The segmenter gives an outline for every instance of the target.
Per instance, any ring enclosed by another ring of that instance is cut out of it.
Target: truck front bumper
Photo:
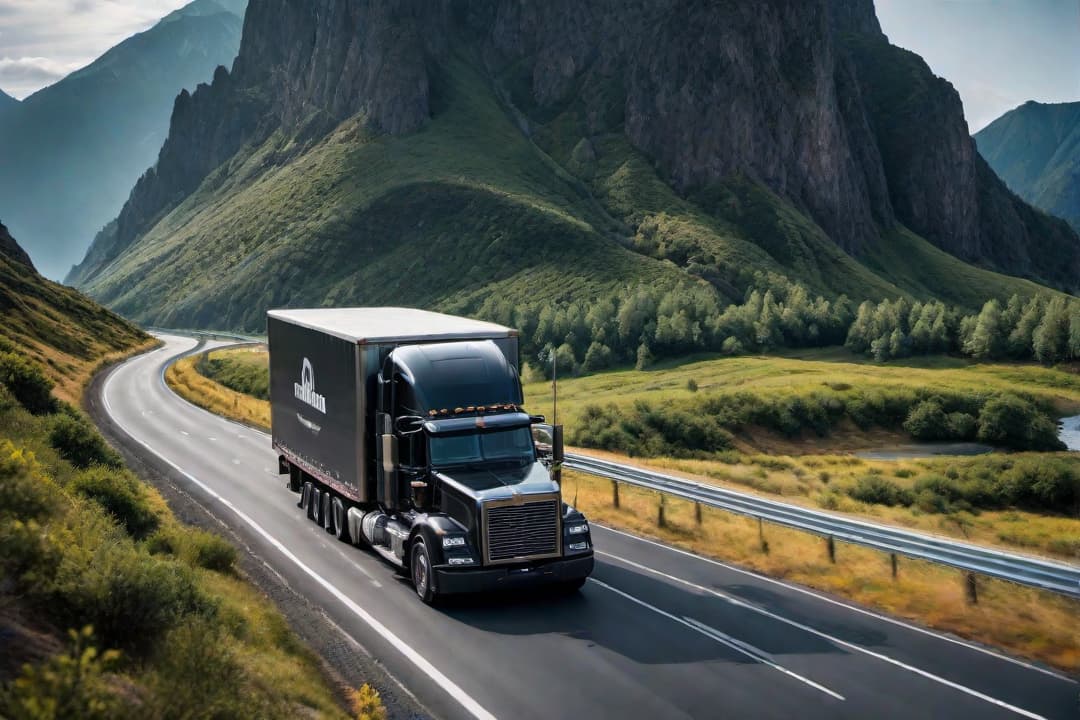
[[[497,591],[532,586],[575,581],[586,577],[592,572],[594,564],[593,552],[586,554],[523,566],[510,566],[463,568],[437,565],[434,569],[436,590],[441,594],[450,594]]]

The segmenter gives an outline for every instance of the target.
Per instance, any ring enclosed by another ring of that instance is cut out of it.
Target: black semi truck
[[[525,413],[518,371],[518,338],[516,330],[494,324],[420,310],[400,308],[276,309],[268,313],[272,442],[279,455],[279,468],[309,518],[346,543],[368,546],[411,577],[418,595],[429,604],[443,595],[546,583],[579,589],[592,571],[594,561],[589,525],[582,514],[562,501],[558,474],[562,453],[561,428],[553,428],[550,452],[538,456],[531,429],[544,419]]]

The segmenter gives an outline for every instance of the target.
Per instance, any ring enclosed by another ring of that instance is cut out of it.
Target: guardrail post
[[[971,572],[965,572],[964,577],[967,599],[970,604],[974,605],[978,603],[977,582],[975,573]]]
[[[697,525],[701,526],[703,522],[702,510],[702,506],[700,502],[695,502],[695,520]]]
[[[898,574],[898,558],[896,553],[890,553],[891,571],[891,575],[893,579],[897,578]]]
[[[612,480],[613,502],[614,508],[618,509],[620,506],[619,485],[617,480]]]
[[[836,562],[835,542],[833,536],[829,535],[826,539],[827,550],[829,559],[831,563],[835,564]]]
[[[765,538],[763,528],[763,520],[760,516],[758,519],[759,533],[759,538],[761,551],[765,554],[769,554],[769,546],[767,541]]]
[[[666,527],[665,509],[665,501],[666,497],[664,493],[660,493],[660,497],[658,511],[658,525],[661,529]]]

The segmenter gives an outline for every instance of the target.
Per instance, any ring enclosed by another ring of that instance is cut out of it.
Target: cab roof
[[[518,332],[511,328],[492,323],[418,309],[393,307],[359,307],[347,308],[282,309],[268,311],[268,317],[299,326],[320,331],[359,344],[372,344],[479,339],[494,339],[518,336]]]

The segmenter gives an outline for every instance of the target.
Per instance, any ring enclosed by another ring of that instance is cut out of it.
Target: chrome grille
[[[486,558],[488,563],[503,563],[521,560],[545,558],[559,555],[561,536],[559,509],[558,496],[514,505],[512,501],[497,501],[485,504]]]

